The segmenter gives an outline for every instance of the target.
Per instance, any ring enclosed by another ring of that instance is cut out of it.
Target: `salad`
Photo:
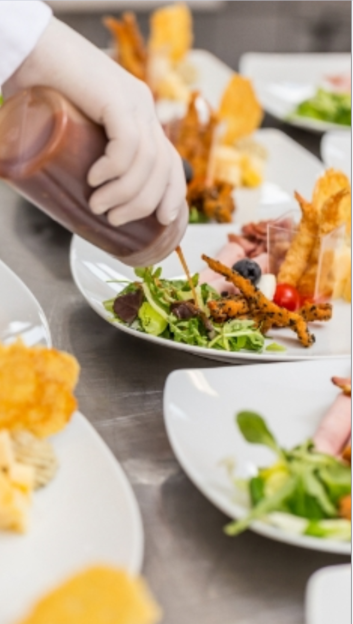
[[[318,88],[316,94],[312,97],[300,103],[295,110],[293,116],[307,117],[319,120],[351,127],[351,97],[350,93],[340,93],[328,91],[322,88]]]
[[[351,523],[344,511],[345,501],[351,496],[351,469],[349,464],[338,458],[318,451],[310,439],[289,451],[280,447],[262,417],[255,413],[245,411],[237,414],[236,421],[243,436],[249,443],[265,445],[271,449],[277,458],[272,466],[259,469],[258,474],[246,481],[234,480],[237,487],[245,488],[249,494],[252,509],[245,518],[232,522],[224,530],[230,536],[237,535],[247,529],[254,520],[265,520],[278,527],[295,533],[323,538],[349,541],[351,537]]]
[[[190,345],[233,352],[242,350],[255,351],[281,351],[285,348],[266,339],[253,320],[241,319],[231,319],[224,323],[217,323],[211,316],[208,303],[222,299],[217,291],[209,284],[199,284],[199,274],[194,275],[190,281],[183,279],[166,280],[162,278],[162,268],[147,267],[134,270],[138,281],[129,282],[117,297],[104,302],[105,309],[112,314],[114,320],[135,330],[177,342]]]

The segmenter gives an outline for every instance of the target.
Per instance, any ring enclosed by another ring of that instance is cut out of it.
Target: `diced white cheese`
[[[276,289],[277,283],[275,275],[271,274],[263,274],[260,279],[257,285],[258,289],[270,300],[273,300]]]

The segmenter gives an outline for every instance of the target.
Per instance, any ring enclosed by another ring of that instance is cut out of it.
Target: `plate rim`
[[[81,411],[77,410],[72,417],[76,416],[82,427],[87,430],[87,434],[91,439],[95,441],[96,447],[100,449],[101,453],[106,459],[112,471],[117,475],[128,504],[129,512],[131,515],[131,524],[134,528],[134,539],[135,543],[131,556],[131,560],[128,566],[129,571],[135,574],[140,572],[143,564],[144,550],[144,532],[142,518],[138,502],[131,484],[120,462],[111,449],[93,425]]]
[[[16,273],[0,258],[0,272],[3,271],[8,274],[9,277],[22,289],[37,308],[39,317],[42,323],[45,333],[44,340],[45,338],[45,344],[48,348],[52,347],[52,339],[49,324],[43,309],[35,296],[30,289]]]
[[[217,495],[210,495],[206,487],[201,481],[199,482],[175,435],[172,425],[172,421],[167,408],[167,404],[170,391],[174,379],[190,371],[199,371],[204,372],[204,369],[192,368],[194,369],[181,369],[173,371],[168,375],[164,388],[163,399],[163,417],[168,439],[171,445],[173,451],[180,465],[187,476],[194,485],[205,497],[212,504],[230,518],[235,518],[230,510],[231,500],[228,505],[221,500]],[[264,537],[283,543],[309,550],[339,554],[347,556],[351,556],[351,543],[329,540],[323,540],[310,536],[301,536],[300,543],[298,543],[298,536],[272,526],[261,521],[254,521],[248,529]],[[207,372],[220,371],[223,367],[216,368],[206,368]],[[261,367],[264,365],[259,363],[250,368],[253,374],[255,366]],[[311,361],[305,364],[310,365]]]

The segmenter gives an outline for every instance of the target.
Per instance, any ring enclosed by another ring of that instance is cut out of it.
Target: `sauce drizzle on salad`
[[[176,252],[178,256],[184,271],[192,293],[193,295],[194,303],[197,307],[197,298],[194,284],[187,264],[182,250],[180,246],[180,245],[176,247],[175,252]]]

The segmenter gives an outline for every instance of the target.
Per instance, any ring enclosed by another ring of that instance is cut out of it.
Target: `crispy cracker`
[[[33,608],[31,612],[20,624],[140,624],[155,624],[160,620],[161,614],[143,579],[131,576],[125,571],[106,566],[95,566],[81,572],[72,577],[40,600]]]
[[[226,123],[226,132],[223,138],[224,143],[230,145],[239,139],[247,136],[254,132],[260,125],[263,117],[263,112],[255,94],[254,89],[250,80],[238,74],[234,74],[224,92],[221,101],[218,113],[219,119]]]

